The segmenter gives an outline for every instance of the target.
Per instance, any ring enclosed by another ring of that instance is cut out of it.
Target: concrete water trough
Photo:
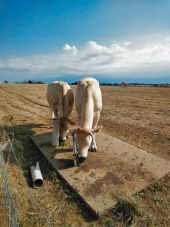
[[[72,146],[70,141],[70,146],[64,147],[51,147],[51,133],[45,133],[43,134],[39,134],[32,136],[32,140],[58,173],[73,190],[76,191],[79,196],[86,204],[93,214],[98,215],[106,213],[109,209],[114,207],[118,200],[125,197],[130,196],[146,187],[154,181],[162,177],[170,171],[170,162],[167,161],[149,153],[144,150],[135,147],[118,139],[103,133],[96,134],[96,140],[98,147],[98,152],[89,152],[89,155],[85,163],[77,167],[74,167]]]

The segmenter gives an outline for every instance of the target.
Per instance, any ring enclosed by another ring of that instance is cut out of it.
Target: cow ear
[[[97,127],[99,128],[93,129],[91,131],[92,133],[96,133],[101,132],[102,128],[102,126]]]

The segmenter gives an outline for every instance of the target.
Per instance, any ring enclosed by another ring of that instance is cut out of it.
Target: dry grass
[[[55,226],[123,226],[127,224],[126,220],[123,221],[115,216],[112,211],[108,215],[104,216],[99,220],[95,220],[86,209],[82,203],[78,200],[77,196],[69,191],[31,141],[30,136],[36,132],[45,132],[49,126],[49,111],[45,96],[46,85],[8,85],[0,85],[0,109],[2,110],[0,114],[1,134],[4,126],[10,136],[15,138],[16,153],[26,180],[29,189]],[[166,160],[170,160],[170,113],[170,88],[142,88],[129,87],[125,88],[121,87],[102,87],[103,99],[103,109],[101,119],[105,132],[138,147],[142,148]],[[170,226],[170,196],[168,192],[170,185],[170,176],[167,175],[157,183],[128,199],[128,202],[136,207],[138,212],[133,217],[134,226]],[[29,199],[27,186],[23,184],[23,177],[13,157],[11,156],[8,163],[8,172],[10,180],[11,189],[13,194],[20,226],[45,226],[45,221]],[[31,179],[29,167],[31,162],[39,160],[44,178],[44,185],[37,190],[33,189]],[[8,226],[4,215],[1,211],[0,218],[0,226]],[[0,196],[1,208],[5,209],[1,192]],[[72,115],[72,119],[76,121],[75,110]]]
[[[4,193],[2,189],[2,184],[0,184],[0,212],[1,210],[0,217],[0,225],[3,226],[8,226],[8,218],[6,206],[5,201]]]
[[[27,149],[24,145],[24,141],[19,140],[15,139],[14,146],[21,168],[18,165],[15,158],[11,153],[9,157],[8,154],[4,154],[6,160],[8,160],[6,166],[8,173],[9,183],[10,187],[14,200],[15,208],[17,212],[18,221],[20,226],[48,226],[46,221],[44,213],[48,216],[54,226],[80,226],[84,224],[86,227],[86,222],[93,221],[92,217],[86,210],[81,202],[76,202],[77,198],[75,194],[70,192],[57,175],[53,170],[47,161],[39,152],[29,140],[30,145]],[[30,167],[30,163],[34,162],[35,160],[39,160],[39,161],[44,179],[44,185],[36,191],[32,186],[32,185],[29,167]],[[4,196],[1,191],[1,195],[4,202],[2,205],[2,208],[0,216],[0,226],[7,226],[8,217],[5,218],[4,215],[6,213],[5,206]],[[9,134],[11,129],[9,126],[5,128]],[[30,150],[29,157],[29,162],[26,153]],[[21,135],[24,131],[20,130]],[[38,207],[34,204],[39,203]]]

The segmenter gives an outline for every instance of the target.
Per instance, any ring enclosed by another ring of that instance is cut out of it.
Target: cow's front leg
[[[51,142],[52,146],[58,146],[59,144],[59,130],[60,120],[58,119],[52,119],[52,124],[53,122],[52,127],[52,141]]]
[[[94,153],[95,152],[97,151],[97,147],[95,139],[95,135],[94,133],[91,145],[91,149]]]

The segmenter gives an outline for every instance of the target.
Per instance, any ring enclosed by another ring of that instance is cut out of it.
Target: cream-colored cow
[[[52,114],[53,127],[52,136],[52,146],[55,146],[59,145],[59,138],[60,136],[61,140],[66,140],[66,136],[69,132],[69,128],[68,123],[70,122],[69,118],[73,108],[74,97],[71,88],[66,82],[60,81],[53,81],[55,82],[49,84],[47,88],[47,100],[49,104]]]
[[[81,158],[82,156],[82,160],[86,158],[88,154],[88,150],[91,144],[93,150],[97,150],[97,148],[95,140],[95,133],[99,132],[101,128],[97,128],[98,122],[100,117],[100,113],[102,108],[102,98],[101,91],[99,86],[99,82],[96,79],[92,78],[84,78],[79,81],[77,85],[77,89],[75,97],[75,105],[78,118],[79,128],[75,131],[77,135],[77,139],[79,154]]]

